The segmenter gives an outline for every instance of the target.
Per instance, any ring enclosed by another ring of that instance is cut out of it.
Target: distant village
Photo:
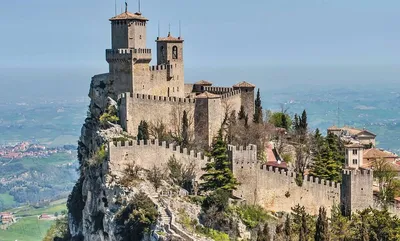
[[[76,146],[66,146],[54,148],[49,148],[44,145],[38,144],[32,144],[26,141],[17,144],[13,146],[0,146],[0,158],[13,160],[14,159],[21,159],[27,157],[37,158],[50,156],[50,155],[58,153],[71,153],[76,151]]]

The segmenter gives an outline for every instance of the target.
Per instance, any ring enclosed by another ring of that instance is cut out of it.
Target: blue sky
[[[185,56],[186,75],[188,80],[209,79],[222,82],[244,80],[257,83],[268,81],[313,83],[343,81],[397,81],[400,73],[400,32],[397,27],[400,22],[400,1],[396,0],[253,0],[249,1],[237,0],[142,0],[142,14],[150,19],[148,30],[148,47],[154,48],[158,22],[160,21],[162,34],[167,35],[169,22],[173,34],[178,35],[178,21],[182,21],[182,31],[185,42]],[[0,81],[14,81],[28,78],[32,81],[50,81],[63,84],[71,80],[84,84],[85,91],[92,75],[107,71],[104,50],[110,47],[110,25],[108,19],[114,15],[114,0],[70,0],[66,1],[52,0],[14,0],[2,2],[0,6]],[[128,0],[130,11],[135,12],[137,8],[137,0]],[[118,0],[118,13],[123,5],[123,0]]]

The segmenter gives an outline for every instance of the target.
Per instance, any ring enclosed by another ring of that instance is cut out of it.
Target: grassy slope
[[[54,221],[48,221],[38,220],[37,216],[44,213],[47,214],[53,214],[56,212],[61,213],[62,210],[66,210],[66,199],[53,202],[49,207],[45,208],[36,209],[29,207],[22,207],[9,210],[11,212],[16,212],[15,216],[19,218],[17,223],[13,224],[8,230],[0,230],[0,241],[41,241],[49,228]],[[26,216],[28,217],[21,217]]]

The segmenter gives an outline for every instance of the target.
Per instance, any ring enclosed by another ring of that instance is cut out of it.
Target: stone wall
[[[174,128],[180,125],[184,109],[186,110],[189,118],[193,118],[193,116],[195,105],[195,99],[172,97],[159,96],[140,94],[125,93],[125,94],[120,95],[119,99],[120,117],[122,127],[129,133],[135,137],[137,134],[137,129],[141,121],[144,120],[151,124],[151,123],[155,124],[159,121],[167,125],[168,130],[175,131]]]
[[[155,165],[163,170],[167,168],[168,161],[173,155],[179,161],[185,165],[189,165],[190,163],[194,163],[196,172],[198,174],[196,178],[199,180],[200,177],[204,172],[200,169],[205,166],[208,160],[202,153],[195,153],[194,151],[190,151],[185,148],[182,149],[178,146],[169,145],[165,142],[160,143],[158,140],[153,140],[145,143],[144,141],[136,142],[110,142],[108,147],[109,149],[109,167],[112,173],[119,173],[123,171],[129,163],[141,166],[146,169],[150,169]]]
[[[292,207],[298,204],[305,207],[308,212],[312,214],[318,214],[318,210],[320,206],[326,207],[329,213],[333,204],[339,204],[340,200],[340,184],[312,177],[305,177],[303,184],[300,188],[295,182],[296,174],[269,166],[261,165],[257,158],[257,147],[252,145],[248,147],[236,149],[237,147],[229,146],[229,154],[232,158],[233,171],[235,176],[241,184],[238,189],[233,194],[244,199],[250,204],[257,204],[269,210],[290,212]]]

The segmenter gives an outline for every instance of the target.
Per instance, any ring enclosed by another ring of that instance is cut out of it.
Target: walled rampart
[[[292,207],[298,204],[305,207],[307,211],[313,214],[318,214],[318,210],[320,206],[326,207],[329,212],[333,204],[339,204],[340,200],[340,184],[324,180],[314,177],[305,176],[301,187],[296,184],[296,174],[291,172],[269,166],[263,165],[256,159],[256,147],[252,146],[245,148],[236,149],[235,147],[229,146],[229,152],[232,159],[233,171],[235,176],[241,184],[233,194],[244,199],[250,204],[257,204],[269,210],[290,212]]]
[[[200,177],[204,172],[200,169],[205,166],[208,160],[203,153],[196,153],[185,148],[184,148],[156,140],[150,140],[146,142],[142,141],[109,142],[109,167],[112,173],[120,173],[125,169],[128,164],[133,164],[138,165],[146,169],[150,169],[156,166],[163,170],[167,168],[167,164],[170,158],[173,156],[184,165],[195,164],[195,170],[197,174],[196,178],[199,180]]]
[[[120,119],[122,127],[129,133],[135,136],[137,135],[137,129],[141,121],[144,120],[151,124],[156,124],[157,122],[161,122],[165,124],[167,128],[167,131],[175,131],[175,128],[179,127],[184,109],[189,114],[189,118],[193,118],[195,106],[195,99],[174,97],[156,96],[152,95],[124,93],[120,97],[119,101],[120,105]]]
[[[208,86],[204,86],[201,88],[205,91],[216,94],[222,94],[230,92],[233,92],[234,91],[233,87],[220,87]]]
[[[133,59],[142,59],[151,60],[151,49],[138,49],[125,48],[121,49],[107,49],[106,52],[106,60],[109,62],[127,61],[131,61]]]

